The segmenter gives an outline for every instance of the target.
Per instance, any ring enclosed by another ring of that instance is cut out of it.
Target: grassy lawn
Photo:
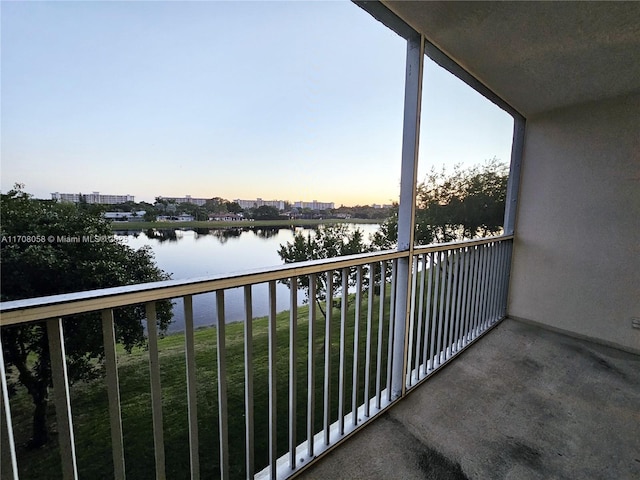
[[[121,350],[118,359],[127,477],[137,479],[155,478],[148,355],[146,350],[138,349],[129,354]],[[180,479],[189,477],[189,452],[184,349],[184,334],[172,334],[159,339],[167,478]],[[104,379],[72,385],[72,407],[80,478],[113,478],[107,395]],[[219,478],[218,414],[217,389],[216,328],[206,328],[195,331],[201,478]],[[243,322],[226,325],[229,431],[229,458],[232,478],[245,477],[244,376]],[[11,404],[22,479],[61,478],[56,436],[47,447],[29,452],[22,447],[30,436],[31,409],[30,399],[21,387]],[[253,321],[255,448],[255,465],[257,472],[268,464],[268,353],[267,318],[258,318]],[[277,315],[276,383],[277,387],[277,441],[279,456],[288,450],[289,407],[288,402],[289,380],[289,312],[282,312]],[[306,439],[307,398],[308,326],[309,306],[298,308],[297,325],[297,444]],[[315,361],[315,432],[322,430],[325,324],[322,314],[318,311],[312,354]],[[340,308],[334,308],[332,317],[331,354],[331,422],[338,417],[338,375],[340,348]],[[351,411],[353,357],[353,341],[356,321],[354,299],[350,296],[346,328],[345,413]],[[364,397],[364,363],[366,332],[367,298],[366,293],[363,297],[360,324],[358,404],[362,404]],[[379,299],[375,296],[372,335],[371,397],[375,384],[375,372]],[[382,379],[386,378],[386,352],[388,328],[388,301],[387,297],[383,335],[383,358]],[[6,434],[3,429],[3,457],[2,477],[8,474],[9,458],[6,449]],[[51,420],[56,421],[52,405]]]
[[[147,229],[151,228],[158,229],[189,228],[212,228],[245,227],[271,227],[314,226],[332,224],[348,223],[353,224],[376,224],[383,223],[381,219],[354,219],[308,219],[286,220],[237,221],[228,222],[220,221],[197,221],[179,222],[167,221],[145,222],[112,222],[111,227],[115,230],[124,230]]]

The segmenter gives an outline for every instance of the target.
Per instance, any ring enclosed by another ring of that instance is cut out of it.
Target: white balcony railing
[[[191,478],[199,478],[204,462],[218,462],[220,477],[287,478],[380,413],[458,354],[505,316],[512,236],[502,237],[423,247],[404,252],[389,251],[294,264],[231,275],[153,283],[1,303],[1,327],[38,322],[46,322],[52,370],[54,399],[63,478],[78,478],[78,467],[65,348],[65,316],[101,311],[114,478],[124,479],[126,470],[118,364],[114,325],[114,309],[139,303],[146,306],[155,469],[156,478],[165,478],[165,451],[162,390],[155,301],[183,298],[186,376],[184,381],[188,410],[189,461]],[[216,339],[217,365],[216,369],[219,454],[200,458],[198,410],[192,296],[211,292],[215,293],[217,316]],[[240,287],[244,289],[244,342],[243,361],[244,383],[244,451],[229,450],[229,399],[237,385],[229,383],[225,327],[225,291]],[[256,419],[254,404],[254,349],[252,285],[268,283],[269,314],[267,321],[268,364],[266,385],[268,401],[267,419]],[[297,286],[302,278],[308,281],[311,298],[315,298],[320,280],[326,284],[325,317],[311,301],[307,319],[300,320],[297,288],[290,288],[288,347],[277,342],[276,282],[285,280]],[[13,476],[19,478],[5,362],[0,352],[2,394]],[[399,396],[392,392],[395,372],[402,372],[403,389]],[[255,421],[267,421],[266,438],[256,438]],[[283,349],[288,357],[286,376],[276,362]],[[410,264],[408,278],[399,278],[398,261]],[[287,422],[278,420],[279,403],[287,403]],[[398,315],[398,302],[404,306],[402,294],[407,291],[406,316]],[[278,394],[277,384],[288,382],[287,399]],[[405,323],[405,338],[395,338],[399,321]],[[269,448],[256,462],[256,443]],[[243,467],[231,471],[230,462]],[[306,340],[305,348],[299,348],[301,338]],[[393,363],[402,358],[402,369]],[[308,379],[302,388],[300,378]]]

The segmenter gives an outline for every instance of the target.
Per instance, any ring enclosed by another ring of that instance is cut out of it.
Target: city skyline
[[[308,201],[303,200],[279,199],[264,199],[258,196],[254,199],[224,198],[217,196],[197,197],[187,194],[183,197],[156,195],[153,200],[139,199],[135,200],[136,195],[124,194],[115,194],[111,193],[107,194],[96,191],[85,193],[80,190],[78,193],[60,192],[52,192],[50,195],[52,200],[77,203],[83,200],[89,203],[114,205],[127,202],[140,203],[145,202],[151,204],[156,203],[156,199],[165,200],[175,203],[192,203],[196,205],[204,205],[207,201],[219,198],[226,201],[238,203],[243,209],[261,206],[274,206],[283,211],[285,204],[289,204],[293,207],[298,208],[309,208],[316,210],[335,209],[335,202],[326,202],[315,199]],[[346,207],[365,206],[367,205],[340,205]],[[370,204],[373,206],[379,205],[377,204]]]
[[[187,192],[203,198],[213,190],[222,198],[251,198],[259,191],[262,198],[307,198],[330,199],[338,205],[388,204],[399,199],[406,42],[351,2],[2,2],[2,172],[1,191],[6,192],[17,182],[25,184],[25,190],[42,198],[50,193],[50,184],[61,191],[76,191],[78,177],[98,191],[135,192],[137,198],[153,201],[156,192]],[[494,157],[509,163],[512,128],[512,118],[428,59],[425,64],[418,178],[422,179],[431,168],[478,165]]]

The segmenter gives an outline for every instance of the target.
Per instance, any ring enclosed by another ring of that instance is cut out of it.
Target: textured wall
[[[516,223],[516,234],[508,311],[511,316],[540,323],[640,352],[640,330],[631,328],[632,317],[640,318],[640,94],[548,112],[527,120],[519,204]]]

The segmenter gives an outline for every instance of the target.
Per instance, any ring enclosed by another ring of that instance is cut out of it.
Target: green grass
[[[148,361],[148,351],[138,349],[129,354],[119,350],[118,359],[127,477],[137,479],[152,479],[155,475]],[[172,334],[159,339],[167,478],[176,479],[189,478],[189,452],[183,334]],[[112,478],[111,444],[106,386],[103,378],[91,382],[74,384],[71,393],[79,474],[80,478]],[[216,328],[204,328],[195,332],[201,478],[219,478],[218,409],[217,391]],[[226,325],[230,473],[232,478],[245,477],[244,376],[243,322]],[[268,464],[268,322],[265,317],[253,321],[253,344],[255,440],[255,464],[257,472]],[[31,414],[30,398],[21,388],[11,404],[19,457],[20,479],[60,478],[61,472],[56,438],[46,447],[30,452],[21,447],[29,437]],[[289,334],[289,311],[277,314],[276,382],[277,388],[277,435],[278,455],[284,454],[288,450]],[[306,439],[307,398],[308,324],[309,306],[298,308],[297,325],[297,444]],[[315,433],[322,429],[325,321],[318,310],[313,353],[316,368],[315,383]],[[340,308],[334,308],[332,317],[331,354],[331,422],[338,418],[338,375],[340,348]],[[355,307],[350,296],[346,327],[345,414],[351,410]],[[367,298],[364,294],[360,322],[358,404],[363,404]],[[375,385],[378,303],[379,298],[375,296],[373,322],[370,397]],[[383,333],[382,379],[386,379],[386,355],[388,324],[388,297]],[[3,446],[3,479],[9,463]],[[50,419],[55,419],[52,406]],[[1,442],[6,445],[6,433]]]
[[[311,226],[346,223],[355,224],[378,224],[383,221],[380,219],[308,219],[286,220],[237,221],[228,222],[218,221],[199,221],[177,222],[166,221],[146,222],[112,222],[110,227],[114,230],[122,230],[147,229],[151,228],[158,229],[187,228],[211,228],[244,227],[274,227]]]

